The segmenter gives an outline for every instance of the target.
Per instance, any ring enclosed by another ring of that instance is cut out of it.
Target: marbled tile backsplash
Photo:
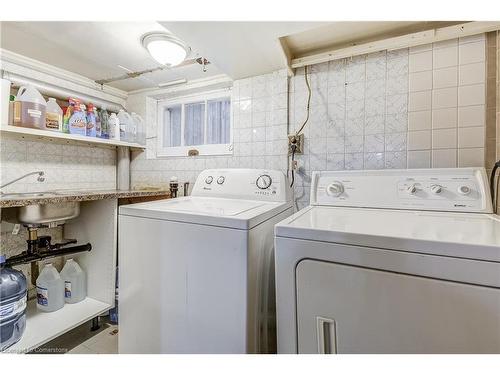
[[[113,148],[78,145],[71,145],[63,142],[36,140],[31,141],[14,138],[7,136],[2,136],[0,143],[0,154],[1,158],[0,173],[0,183],[5,183],[31,171],[43,170],[45,174],[45,182],[37,182],[37,176],[31,176],[4,188],[2,192],[28,192],[67,189],[73,190],[104,189],[116,189],[116,150]]]

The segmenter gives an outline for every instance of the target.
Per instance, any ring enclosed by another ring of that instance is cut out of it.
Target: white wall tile
[[[431,166],[431,151],[429,150],[424,150],[422,151],[408,151],[408,168],[430,168]]]
[[[425,91],[415,92],[409,93],[409,105],[408,107],[409,111],[417,111],[430,110],[432,101],[432,91]]]
[[[432,113],[430,110],[426,111],[408,112],[408,128],[410,131],[431,129],[432,118],[431,113]]]
[[[449,128],[455,128],[457,125],[457,107],[452,108],[436,109],[432,111],[432,129]]]
[[[435,89],[451,87],[457,86],[458,78],[458,66],[453,66],[451,67],[437,69],[433,70],[433,88]]]
[[[409,55],[409,73],[429,70],[432,70],[433,66],[432,60],[433,54],[432,56],[432,51],[423,51],[425,52],[414,53]]]
[[[478,41],[480,42],[468,43],[459,45],[459,64],[463,65],[464,64],[469,64],[474,63],[481,62],[485,61],[485,41]]]
[[[459,70],[459,85],[469,85],[474,84],[485,83],[485,76],[486,78],[485,70],[485,66],[486,68],[484,61],[479,63],[470,64],[464,65],[460,65]]]
[[[412,92],[418,91],[431,90],[433,85],[432,80],[432,70],[427,70],[429,71],[415,72],[409,74],[409,91]]]
[[[456,107],[457,105],[457,90],[456,86],[449,88],[437,89],[433,90],[432,95],[432,108],[435,109],[443,108]]]
[[[436,130],[432,130],[432,148],[434,149],[457,148],[457,129],[438,129]]]
[[[462,86],[458,88],[458,105],[461,106],[480,105],[485,104],[485,85],[483,84],[474,85]]]
[[[458,148],[462,148],[485,147],[485,135],[484,128],[480,127],[467,127],[463,128],[458,128]]]
[[[451,46],[443,48],[433,49],[433,68],[438,69],[458,65],[458,46]]]
[[[444,149],[440,150],[436,149],[432,151],[432,168],[452,168],[457,167],[457,149]]]
[[[408,150],[426,150],[431,149],[431,130],[424,130],[422,131],[412,131],[408,132]]]
[[[474,106],[460,107],[458,109],[458,127],[485,126],[485,105],[478,105]]]
[[[460,149],[458,152],[458,167],[484,167],[485,159],[485,152],[484,148],[467,148],[465,149]]]

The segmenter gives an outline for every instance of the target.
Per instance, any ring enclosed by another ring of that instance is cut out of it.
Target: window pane
[[[230,142],[230,98],[223,98],[225,99],[208,100],[207,127],[207,144],[226,144]]]
[[[165,109],[164,116],[164,136],[163,143],[164,147],[168,147],[179,146],[181,145],[181,105],[177,105]]]
[[[204,134],[205,112],[205,102],[195,103],[186,104],[184,108],[185,113],[185,117],[184,140],[186,146],[193,145],[200,145],[204,143]]]

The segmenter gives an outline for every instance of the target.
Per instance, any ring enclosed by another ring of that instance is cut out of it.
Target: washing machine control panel
[[[197,179],[193,188],[192,195],[257,200],[282,202],[291,200],[291,190],[283,172],[275,170],[243,169],[209,169],[201,172]]]
[[[364,171],[337,171],[313,172],[311,191],[311,205],[319,205],[403,209],[474,212],[492,212],[492,208],[487,176],[484,168],[452,168],[448,169],[423,169]]]

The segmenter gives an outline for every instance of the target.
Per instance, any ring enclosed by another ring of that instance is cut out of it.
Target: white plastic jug
[[[145,145],[146,143],[146,131],[144,123],[142,117],[134,112],[133,113],[132,111],[131,116],[134,122],[136,131],[136,135],[135,142],[139,143],[141,145]]]
[[[135,137],[136,133],[133,119],[132,118],[129,113],[128,113],[121,108],[118,113],[119,124],[120,130],[120,140],[130,142],[135,142]]]
[[[45,265],[36,281],[37,301],[37,308],[42,311],[49,312],[58,310],[64,306],[64,283],[55,267],[50,263]]]
[[[61,272],[61,277],[64,282],[64,297],[66,303],[76,303],[84,300],[87,294],[86,281],[86,277],[85,273],[81,268],[76,261],[72,259],[68,259],[65,264]]]
[[[47,104],[45,100],[38,90],[30,85],[28,86],[21,86],[18,91],[16,101],[20,103],[20,105],[15,105],[14,118],[14,125],[19,126],[37,128],[41,129],[45,128],[46,114],[46,108]]]
[[[109,139],[120,140],[121,140],[120,135],[120,121],[116,115],[115,113],[111,113],[111,114],[108,119],[108,121]]]
[[[52,131],[62,131],[62,127],[63,111],[57,103],[55,98],[49,98],[46,109],[46,120],[45,124],[44,129]]]

